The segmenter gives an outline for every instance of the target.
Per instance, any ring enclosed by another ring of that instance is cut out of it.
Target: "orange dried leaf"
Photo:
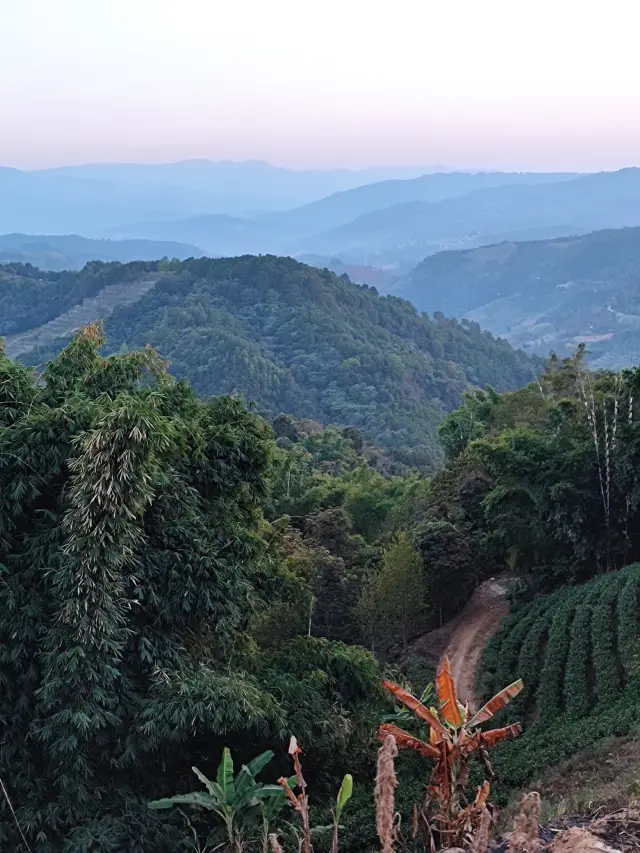
[[[427,743],[407,733],[398,727],[392,724],[384,724],[379,727],[378,734],[379,739],[382,740],[390,734],[394,737],[398,748],[403,748],[415,750],[425,757],[438,759],[441,756],[439,750]]]
[[[414,713],[434,729],[444,736],[448,736],[448,731],[432,712],[427,709],[418,699],[398,685],[393,682],[382,680],[382,687],[389,692],[402,704]]]
[[[482,808],[486,805],[490,792],[490,783],[485,780],[482,785],[478,787],[476,797],[474,802],[474,806]]]
[[[441,660],[436,679],[436,686],[438,698],[442,705],[440,713],[444,719],[456,728],[460,727],[462,722],[458,706],[454,682],[451,672],[450,663],[448,658],[445,654]]]
[[[495,714],[509,703],[514,698],[518,695],[523,688],[523,681],[519,679],[499,692],[474,715],[469,722],[468,725],[472,726],[480,724],[492,718]]]
[[[478,732],[470,737],[465,731],[458,741],[458,746],[460,749],[462,755],[468,755],[477,749],[478,749],[481,744],[481,740],[482,732]]]
[[[276,782],[283,788],[288,799],[294,808],[294,809],[299,810],[299,803],[286,778],[280,777]]]
[[[439,732],[432,728],[429,729],[430,735],[430,743],[433,745],[437,745],[442,742],[442,737]]]
[[[503,728],[491,730],[480,734],[480,739],[483,746],[492,747],[504,740],[514,738],[521,734],[522,730],[522,727],[520,723],[516,723]]]

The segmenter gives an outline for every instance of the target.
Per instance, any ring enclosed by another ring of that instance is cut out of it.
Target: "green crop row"
[[[618,648],[620,657],[627,679],[640,678],[640,567],[631,567],[637,571],[630,572],[626,581],[621,588],[618,600]]]
[[[577,607],[575,617],[572,624],[564,685],[565,706],[567,711],[571,716],[579,718],[588,714],[591,706],[591,700],[589,686],[589,667],[591,651],[591,625],[592,607],[587,601],[581,601]]]
[[[563,714],[549,725],[537,725],[527,730],[520,738],[500,746],[492,752],[492,762],[502,798],[501,805],[508,796],[508,791],[531,784],[546,770],[563,760],[607,737],[628,735],[636,731],[640,722],[640,690],[626,691],[614,704],[600,707],[586,719],[578,719],[568,714]]]
[[[498,630],[489,641],[483,653],[478,675],[477,690],[477,695],[485,699],[491,697],[504,686],[499,680],[502,657],[502,646],[506,639],[518,625],[519,619],[517,613],[510,613],[503,621]]]
[[[620,585],[619,578],[614,576],[609,579],[606,585],[602,584],[597,601],[593,606],[592,621],[592,647],[593,665],[595,673],[595,691],[598,704],[607,704],[613,702],[619,698],[622,685],[622,673],[617,654],[617,629],[616,607]]]
[[[490,686],[497,689],[520,675],[525,682],[525,688],[513,705],[514,710],[530,718],[531,704],[535,696],[537,719],[527,727],[522,737],[500,746],[493,754],[497,779],[511,789],[529,784],[547,768],[606,737],[627,735],[640,727],[640,565],[634,565],[615,573],[606,574],[582,586],[564,589],[514,610],[494,638],[486,661],[491,668]]]
[[[498,689],[522,676],[519,669],[522,647],[529,632],[538,618],[542,616],[554,606],[556,594],[548,596],[541,597],[528,606],[525,611],[519,610],[514,613],[516,621],[512,630],[503,638],[498,650],[499,660],[496,675],[496,680],[499,685]]]
[[[571,590],[559,603],[555,612],[549,633],[549,638],[539,684],[537,696],[537,704],[539,711],[539,722],[546,724],[560,714],[564,708],[564,686],[565,670],[569,652],[571,627],[575,616],[577,595],[575,590]]]
[[[525,720],[531,709],[532,702],[536,692],[540,675],[541,664],[553,609],[548,610],[536,618],[530,628],[522,645],[518,665],[518,673],[524,684],[523,690],[510,707],[508,718],[511,723],[517,720]]]

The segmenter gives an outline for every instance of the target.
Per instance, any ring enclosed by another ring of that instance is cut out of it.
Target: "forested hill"
[[[640,358],[640,300],[638,296],[638,283],[640,276],[640,228],[622,228],[557,239],[520,242],[509,241],[470,250],[441,252],[426,258],[407,276],[393,285],[394,292],[411,300],[420,310],[439,311],[474,320],[497,335],[504,336],[515,346],[545,354],[552,350],[562,356],[570,355],[580,341],[588,344],[592,366],[614,370],[637,364]]]
[[[291,258],[245,256],[237,258],[126,264],[92,264],[75,273],[38,275],[32,268],[0,268],[0,336],[33,329],[53,320],[53,304],[68,312],[71,303],[97,294],[101,284],[152,282],[133,304],[111,306],[105,324],[111,350],[152,344],[169,360],[174,374],[188,378],[202,394],[238,393],[270,414],[283,411],[322,422],[354,426],[409,464],[433,467],[441,457],[436,428],[444,413],[456,407],[468,385],[490,385],[499,390],[517,387],[531,381],[539,363],[481,330],[477,324],[420,315],[410,303],[397,297],[381,297],[373,287],[354,285],[348,278],[298,263]],[[63,341],[55,341],[21,356],[35,365],[50,357]],[[56,292],[55,303],[46,298],[49,287]],[[7,337],[9,354],[13,338]]]

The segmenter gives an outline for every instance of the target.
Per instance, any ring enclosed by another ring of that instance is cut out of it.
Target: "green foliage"
[[[627,678],[638,678],[640,674],[640,572],[635,572],[629,576],[621,590],[618,602],[618,649],[623,667]]]
[[[455,615],[466,602],[477,583],[482,577],[481,568],[475,561],[470,544],[465,535],[464,527],[444,521],[429,521],[419,526],[414,532],[414,542],[423,562],[430,601],[433,610],[438,616],[440,624]]]
[[[344,809],[346,805],[351,798],[353,793],[353,778],[351,774],[346,774],[339,790],[336,801],[335,814],[336,823],[339,823]]]
[[[541,723],[548,723],[561,713],[564,705],[563,694],[564,673],[569,653],[570,637],[571,629],[576,609],[576,595],[566,595],[553,615],[545,657],[536,699],[536,703],[539,710],[539,718]]]
[[[16,263],[0,267],[0,335],[9,336],[43,325],[86,299],[97,295],[104,287],[115,284],[126,284],[144,278],[151,270],[150,265],[137,261],[124,265],[117,263],[108,264],[98,261],[90,261],[79,271],[44,272],[29,264]]]
[[[602,588],[597,601],[593,606],[592,621],[592,636],[593,664],[595,672],[595,687],[596,699],[599,704],[606,704],[615,700],[620,694],[622,676],[617,655],[617,646],[616,603],[618,598],[619,586],[618,579],[614,577]]]
[[[447,451],[447,465],[432,479],[430,518],[455,524],[465,535],[484,566],[497,565],[516,573],[530,593],[550,591],[559,586],[577,583],[640,559],[640,466],[640,429],[634,404],[640,390],[640,369],[626,370],[619,374],[590,373],[584,363],[585,351],[582,345],[573,357],[563,361],[551,356],[540,380],[517,392],[498,394],[490,391],[467,393],[462,407],[448,416],[439,429]],[[484,484],[475,496],[464,484]]]
[[[228,743],[242,762],[294,729],[309,743],[317,741],[317,767],[334,778],[343,774],[345,761],[364,752],[379,694],[379,673],[374,659],[363,650],[288,633],[261,647],[252,633],[260,616],[277,606],[295,606],[305,572],[273,544],[288,537],[286,519],[270,525],[264,519],[274,450],[270,429],[236,398],[200,399],[188,386],[169,377],[153,350],[103,358],[99,331],[92,326],[76,337],[37,381],[29,370],[0,357],[0,611],[0,719],[12,722],[4,729],[0,769],[33,853],[84,853],[88,850],[175,853],[185,831],[179,814],[161,822],[144,804],[172,792],[184,793],[192,762],[210,776],[207,760]],[[16,825],[5,805],[0,813],[0,848],[19,849]],[[225,771],[222,787],[230,791],[230,775]]]
[[[217,782],[211,781],[195,767],[191,769],[206,788],[208,793],[197,792],[177,795],[152,801],[147,805],[154,810],[165,810],[177,805],[186,805],[213,812],[224,831],[223,840],[233,851],[241,851],[244,846],[247,831],[258,823],[262,826],[262,848],[266,851],[268,844],[268,835],[275,821],[287,803],[286,795],[282,786],[276,784],[268,785],[256,782],[256,777],[273,758],[274,753],[268,750],[245,764],[234,778],[231,751],[225,746],[217,772]],[[220,836],[213,832],[208,837],[207,844],[220,844]]]
[[[572,625],[569,650],[567,660],[565,679],[565,703],[567,712],[575,719],[585,716],[589,712],[591,705],[591,694],[589,682],[589,666],[591,651],[591,635],[590,630],[592,615],[592,608],[588,600],[583,600],[576,607],[576,614]]]
[[[409,640],[425,626],[425,613],[428,608],[428,590],[425,580],[420,556],[413,546],[408,534],[404,531],[398,533],[384,550],[380,567],[368,579],[365,583],[358,606],[358,615],[365,633],[373,647],[384,652],[398,642],[405,651]]]
[[[500,746],[495,753],[494,767],[499,781],[515,787],[530,783],[542,770],[607,736],[629,734],[640,722],[640,678],[635,664],[640,630],[640,599],[637,594],[640,583],[640,565],[632,565],[618,572],[603,575],[581,586],[561,590],[515,608],[488,646],[482,663],[499,672],[503,654],[510,658],[507,668],[512,666],[514,648],[521,647],[519,666],[527,670],[535,685],[536,650],[540,681],[533,705],[533,688],[528,692],[529,725],[520,741]],[[549,625],[549,639],[546,646],[538,641]]]
[[[113,350],[152,344],[171,362],[171,370],[205,395],[239,393],[272,417],[283,411],[324,423],[356,427],[397,459],[411,465],[434,469],[443,455],[436,435],[443,413],[456,407],[470,384],[490,384],[501,391],[530,382],[539,362],[484,333],[477,326],[443,318],[432,320],[416,311],[411,304],[394,296],[380,297],[374,289],[353,284],[348,279],[301,264],[289,257],[248,256],[228,259],[192,259],[161,267],[156,263],[129,265],[101,265],[97,274],[88,269],[71,274],[74,284],[65,297],[63,311],[71,300],[95,293],[98,282],[96,275],[125,282],[134,277],[156,276],[159,282],[135,304],[118,308],[105,323]],[[10,308],[11,300],[6,301],[4,334],[36,326],[52,317],[37,306],[33,291],[55,286],[56,292],[47,302],[54,305],[61,286],[35,274],[23,279],[12,272],[12,296],[20,308]],[[30,363],[38,363],[57,350],[30,354]]]
[[[548,634],[550,617],[548,611],[534,620],[525,637],[520,652],[518,666],[518,672],[525,686],[518,697],[512,705],[511,716],[515,719],[526,719],[531,710],[531,706],[537,689],[540,676],[540,659],[544,657],[545,642]]]

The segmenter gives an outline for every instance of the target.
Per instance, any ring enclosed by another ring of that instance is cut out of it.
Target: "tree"
[[[318,729],[326,733],[318,756],[330,767],[338,723],[377,694],[375,662],[358,650],[338,649],[301,636],[261,654],[249,632],[255,615],[288,592],[286,567],[264,539],[262,508],[267,495],[273,446],[270,428],[233,397],[201,401],[190,387],[171,378],[153,349],[103,358],[101,331],[93,325],[79,334],[37,380],[32,371],[0,357],[0,719],[5,722],[0,770],[33,853],[84,853],[89,850],[167,853],[174,850],[184,832],[177,818],[167,825],[145,807],[145,802],[182,789],[192,763],[204,769],[227,742],[243,761],[273,738],[285,738],[293,719],[300,735],[311,740]],[[6,801],[0,807],[0,848],[18,851],[22,842]],[[344,683],[331,673],[330,659],[338,654]],[[309,681],[308,672],[324,669],[325,678]]]
[[[420,556],[413,546],[407,532],[401,530],[393,539],[390,545],[384,550],[380,569],[371,576],[364,586],[358,607],[358,614],[363,630],[373,646],[383,651],[387,650],[395,643],[399,643],[405,651],[409,640],[423,627],[427,603],[427,588]]]

